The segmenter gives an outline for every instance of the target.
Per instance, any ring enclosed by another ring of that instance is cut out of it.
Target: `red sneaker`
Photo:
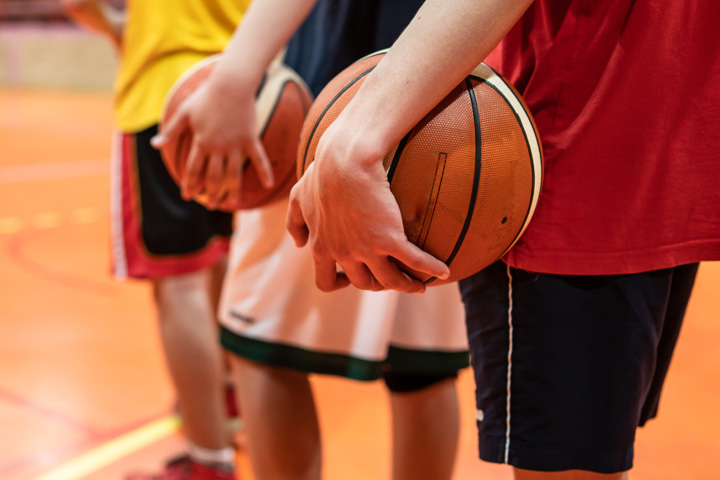
[[[169,462],[163,471],[158,474],[145,474],[141,473],[128,475],[125,480],[238,480],[233,469],[220,466],[210,466],[198,463],[192,460],[189,456],[185,455],[174,459]]]

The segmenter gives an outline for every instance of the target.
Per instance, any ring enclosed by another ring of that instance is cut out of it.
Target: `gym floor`
[[[158,468],[168,456],[183,451],[182,431],[172,413],[174,398],[162,357],[148,285],[140,282],[116,282],[109,275],[109,146],[112,100],[109,93],[70,93],[65,90],[0,90],[0,360],[0,478],[7,480],[121,479],[130,470]],[[681,480],[716,477],[720,471],[720,372],[720,263],[703,263],[676,353],[669,373],[658,419],[639,431],[636,446],[636,467],[632,473],[633,480]],[[313,382],[317,395],[325,446],[325,479],[387,479],[389,470],[390,423],[386,396],[382,384],[354,382],[336,378],[314,377]],[[473,379],[468,370],[459,379],[462,415],[462,430],[455,479],[510,480],[510,468],[477,460]],[[253,479],[241,448],[238,459],[242,479]]]

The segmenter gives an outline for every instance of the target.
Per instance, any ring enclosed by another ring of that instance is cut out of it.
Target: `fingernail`
[[[162,138],[160,134],[153,136],[150,141],[150,142],[152,146],[157,148],[162,142]]]

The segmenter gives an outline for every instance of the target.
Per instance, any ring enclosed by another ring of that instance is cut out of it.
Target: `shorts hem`
[[[170,255],[152,255],[140,248],[126,249],[125,253],[126,259],[125,264],[121,267],[114,262],[113,273],[117,279],[155,279],[192,273],[204,270],[214,266],[228,255],[230,241],[228,237],[222,236],[216,236],[201,250],[184,254]]]
[[[312,373],[332,375],[363,381],[371,381],[380,378],[385,371],[403,374],[426,375],[454,375],[460,370],[469,366],[469,355],[468,351],[452,352],[445,352],[422,350],[415,350],[390,346],[387,358],[379,361],[361,359],[347,354],[314,351],[291,345],[261,340],[237,334],[226,327],[221,326],[221,343],[224,348],[237,355],[262,363]]]
[[[391,345],[388,350],[388,356],[386,362],[390,367],[391,371],[395,373],[407,373],[429,375],[438,375],[451,374],[468,367],[470,363],[469,355],[469,351],[446,352],[448,351],[423,351],[397,347]]]
[[[633,465],[633,449],[620,453],[604,453],[600,454],[594,448],[565,450],[552,446],[535,447],[520,444],[510,439],[510,446],[506,448],[506,439],[495,437],[484,437],[480,434],[479,445],[479,458],[490,463],[508,464],[513,467],[532,471],[553,472],[571,470],[581,470],[604,474],[614,474],[630,470]]]
[[[380,378],[382,370],[382,362],[365,360],[341,354],[316,352],[290,345],[264,341],[239,335],[221,326],[221,344],[227,350],[241,357],[272,366],[288,368],[304,372],[339,376],[362,381],[371,381]]]

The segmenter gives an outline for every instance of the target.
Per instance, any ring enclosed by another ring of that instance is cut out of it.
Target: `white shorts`
[[[315,287],[312,256],[309,248],[297,248],[285,228],[287,199],[260,209],[239,212],[236,219],[238,227],[232,237],[229,264],[220,304],[221,340],[224,347],[236,354],[258,362],[309,372],[339,375],[360,380],[374,380],[385,371],[407,374],[432,375],[453,374],[468,365],[467,341],[463,309],[457,285],[453,284],[428,288],[424,295],[412,295],[392,291],[376,292],[361,291],[351,287],[332,293],[323,293]]]

